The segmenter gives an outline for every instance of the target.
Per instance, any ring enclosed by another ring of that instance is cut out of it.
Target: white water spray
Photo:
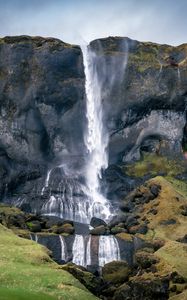
[[[117,239],[113,236],[112,235],[108,236],[100,236],[99,243],[99,252],[98,256],[99,266],[103,266],[107,263],[111,262],[112,261],[118,261],[121,259],[120,255],[120,251]]]
[[[106,132],[104,132],[103,123],[102,98],[102,88],[98,76],[94,62],[95,54],[86,46],[82,46],[83,59],[84,65],[86,82],[85,85],[86,95],[87,99],[86,104],[87,105],[86,110],[88,125],[87,131],[85,135],[85,142],[88,152],[88,157],[86,177],[89,196],[91,197],[92,201],[90,208],[91,214],[92,216],[101,217],[107,219],[111,213],[108,201],[100,192],[100,184],[101,174],[102,170],[107,168],[108,164],[107,148],[108,144],[108,136]]]

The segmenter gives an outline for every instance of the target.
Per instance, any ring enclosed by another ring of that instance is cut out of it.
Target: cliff
[[[57,165],[64,163],[67,170],[71,170],[70,176],[75,176],[77,181],[77,175],[84,164],[85,157],[84,140],[84,134],[86,121],[85,106],[85,80],[82,54],[79,46],[70,45],[56,39],[36,37],[21,36],[19,37],[6,37],[0,40],[0,164],[0,187],[1,199],[8,199],[15,203],[20,198],[32,208],[41,209],[41,204],[45,199],[41,197],[41,192],[45,182],[48,170]],[[111,164],[121,165],[138,160],[145,152],[172,157],[182,157],[186,144],[186,130],[187,68],[187,43],[176,47],[151,43],[144,43],[120,37],[111,37],[91,42],[90,47],[95,53],[95,64],[102,90],[105,129],[109,132],[109,167],[106,176],[109,194],[113,188],[111,183],[114,174],[110,172]],[[55,191],[59,176],[59,171],[54,173],[52,186]]]

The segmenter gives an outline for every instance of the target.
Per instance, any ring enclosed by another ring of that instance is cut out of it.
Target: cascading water
[[[85,263],[86,267],[87,266],[91,265],[91,234],[88,238],[86,250],[86,258],[85,261],[86,259]]]
[[[42,214],[54,215],[63,218],[85,223],[89,223],[91,218],[94,216],[107,220],[111,214],[110,204],[105,197],[101,194],[100,187],[100,182],[102,170],[106,168],[108,164],[107,148],[108,144],[108,134],[104,130],[103,122],[102,99],[102,86],[99,82],[98,74],[95,62],[96,55],[87,46],[83,46],[82,49],[85,74],[86,109],[87,123],[87,129],[85,132],[85,143],[87,150],[86,154],[87,158],[86,165],[83,176],[86,180],[86,187],[76,179],[66,176],[59,185],[61,188],[59,193],[51,194],[49,198],[42,208]],[[42,190],[42,196],[48,187],[51,174],[53,173],[51,169],[47,174],[44,186]],[[76,197],[76,195],[84,195],[84,197]],[[60,165],[58,169],[62,168]]]
[[[38,242],[38,235],[36,234],[30,234],[30,238],[31,240],[36,242],[37,244]]]
[[[73,257],[72,262],[78,265],[85,266],[85,250],[84,237],[81,235],[75,235],[75,237],[72,249]]]
[[[62,261],[66,261],[66,245],[64,240],[62,236],[60,234],[59,236],[61,247],[61,259]]]
[[[99,243],[99,251],[98,256],[99,266],[103,266],[107,263],[112,261],[119,260],[121,259],[120,255],[120,251],[117,239],[113,236],[111,235],[109,236],[100,236]]]
[[[99,81],[98,75],[94,61],[95,54],[90,50],[88,46],[82,46],[83,59],[85,71],[85,79],[86,77],[85,88],[87,101],[86,102],[88,127],[85,136],[85,142],[88,152],[88,158],[86,172],[86,178],[88,190],[88,195],[91,199],[90,208],[90,215],[106,219],[110,216],[110,207],[108,202],[106,198],[101,194],[100,187],[100,182],[102,169],[106,168],[108,164],[107,150],[108,142],[108,134],[104,131],[103,122],[102,99],[102,90]]]

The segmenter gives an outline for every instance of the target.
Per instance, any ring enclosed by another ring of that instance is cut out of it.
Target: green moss
[[[164,260],[165,260],[165,262],[175,270],[182,276],[186,279],[187,279],[187,245],[186,245],[182,243],[172,241],[168,241],[165,245],[156,252],[156,255]]]
[[[55,299],[62,300],[75,300],[79,299],[84,300],[93,300],[98,298],[89,293],[83,285],[70,274],[60,268],[61,267],[51,260],[48,254],[48,250],[44,247],[32,241],[20,238],[13,234],[12,231],[7,229],[0,224],[0,254],[1,252],[0,261],[0,288],[5,289],[6,297],[13,292],[11,289],[17,289],[19,295],[19,290],[23,290],[24,294],[31,293],[29,294],[36,293],[37,295],[46,294],[53,297]],[[17,299],[10,297],[6,299]],[[19,300],[23,298],[20,297]]]
[[[23,213],[19,208],[15,207],[12,206],[12,207],[5,204],[6,203],[1,203],[0,206],[0,214],[3,213],[7,215],[23,214]]]
[[[172,185],[176,190],[177,192],[181,194],[185,197],[187,198],[187,183],[181,180],[176,179],[170,176],[167,176],[166,178]]]
[[[171,158],[171,160],[163,156],[161,156],[154,154],[145,154],[143,158],[143,159],[127,166],[126,169],[127,174],[131,176],[140,177],[144,176],[147,174],[151,174],[152,176],[156,176],[157,174],[161,172],[165,173],[169,176],[174,176],[182,172],[184,168],[179,161],[173,160]]]

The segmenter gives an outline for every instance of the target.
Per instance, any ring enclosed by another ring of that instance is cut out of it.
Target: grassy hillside
[[[78,300],[76,299],[85,300],[93,300],[97,298],[88,292],[84,286],[70,274],[63,270],[54,262],[50,258],[46,248],[32,241],[17,237],[12,231],[7,229],[0,224],[0,300],[44,300]]]

